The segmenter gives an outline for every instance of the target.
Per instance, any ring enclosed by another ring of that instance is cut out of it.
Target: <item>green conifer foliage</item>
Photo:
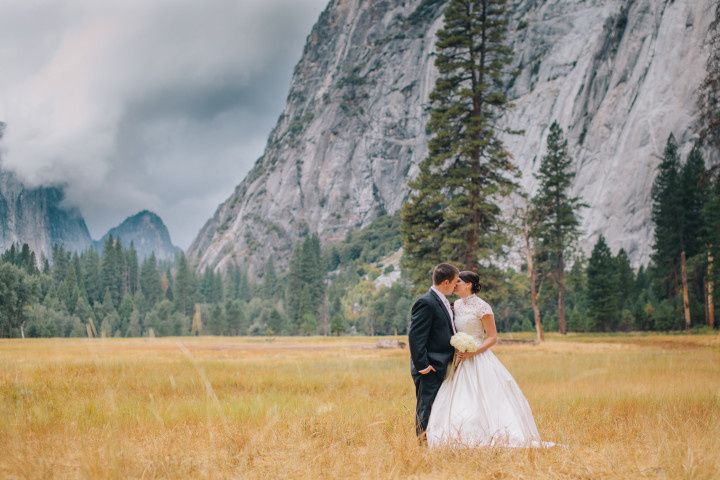
[[[618,297],[617,284],[616,262],[602,234],[593,249],[587,268],[587,298],[589,329],[595,331],[611,331],[615,330],[620,320],[619,301]]]
[[[498,119],[509,107],[504,81],[512,53],[505,40],[508,14],[506,0],[451,0],[446,8],[444,26],[437,34],[435,64],[440,74],[431,96],[431,111],[428,128],[432,134],[428,157],[421,162],[419,175],[410,183],[409,197],[401,212],[401,230],[405,252],[402,265],[416,286],[427,284],[432,266],[442,260],[455,262],[467,269],[478,270],[487,276],[485,268],[508,241],[503,231],[498,200],[517,187],[512,177],[516,170],[509,153],[499,137]]]
[[[532,234],[536,239],[536,251],[538,268],[542,275],[549,277],[553,282],[558,295],[558,325],[560,333],[566,333],[565,303],[565,274],[567,259],[575,246],[580,232],[578,213],[579,209],[585,206],[579,197],[574,197],[569,193],[574,176],[572,169],[572,161],[567,150],[567,141],[564,137],[562,129],[557,122],[552,122],[547,142],[547,152],[543,157],[536,177],[539,183],[538,190],[532,202],[533,214],[537,220],[536,225]]]
[[[668,298],[676,295],[678,290],[680,254],[682,242],[682,235],[679,223],[682,216],[682,201],[680,189],[680,163],[678,149],[674,136],[670,135],[667,141],[662,160],[658,168],[658,172],[652,188],[652,219],[655,227],[652,259],[655,267],[657,294],[662,298]]]

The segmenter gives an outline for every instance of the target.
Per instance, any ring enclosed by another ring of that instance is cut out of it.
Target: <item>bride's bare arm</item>
[[[480,353],[485,351],[497,343],[498,338],[496,325],[495,320],[493,314],[485,314],[481,319],[482,324],[486,333],[485,339],[476,352],[476,353]]]

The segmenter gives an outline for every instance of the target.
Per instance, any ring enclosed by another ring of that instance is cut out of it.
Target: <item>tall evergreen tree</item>
[[[126,254],[126,260],[129,292],[132,296],[136,293],[139,287],[139,263],[137,251],[133,242],[131,242]]]
[[[145,299],[149,304],[151,306],[162,300],[163,295],[162,292],[161,276],[158,268],[157,261],[153,252],[143,263],[140,272],[140,289],[143,294]]]
[[[552,122],[547,142],[547,152],[542,159],[539,172],[535,175],[539,183],[538,191],[532,202],[538,222],[532,235],[538,238],[536,253],[540,271],[552,280],[557,290],[558,324],[560,333],[566,333],[565,298],[566,287],[564,279],[568,255],[575,246],[580,232],[579,227],[578,210],[585,206],[579,197],[574,197],[569,193],[574,176],[572,169],[572,160],[567,151],[567,141],[564,137],[562,129],[557,122]]]
[[[37,266],[35,253],[31,251],[29,245],[26,243],[24,243],[21,248],[19,255],[18,261],[16,265],[30,275],[34,275],[39,273]]]
[[[603,235],[601,235],[595,245],[588,263],[587,274],[587,304],[590,330],[599,331],[613,331],[617,328],[620,318],[620,312],[618,306],[616,263]]]
[[[635,275],[631,266],[628,255],[625,250],[621,248],[615,258],[615,269],[617,277],[618,308],[622,311],[622,309],[630,309],[633,300],[637,292],[635,288],[636,282]]]
[[[100,258],[97,252],[93,249],[89,249],[81,255],[81,263],[83,275],[83,281],[88,300],[90,304],[101,301],[103,292],[102,289]]]
[[[695,144],[680,172],[680,195],[682,204],[681,226],[682,245],[688,258],[692,257],[704,251],[701,238],[701,233],[703,229],[703,208],[706,197],[706,191],[707,173],[705,167],[704,158],[699,144]]]
[[[123,276],[123,265],[118,254],[119,240],[115,239],[110,234],[105,242],[101,259],[101,287],[103,292],[108,291],[115,306],[119,305],[123,290],[124,279]]]
[[[478,270],[484,277],[490,274],[485,268],[507,242],[503,231],[498,199],[512,191],[516,185],[512,177],[516,170],[509,153],[499,137],[498,119],[509,107],[504,80],[512,53],[505,40],[508,16],[506,0],[451,0],[446,8],[443,27],[437,34],[435,64],[440,74],[431,96],[431,112],[428,127],[432,134],[429,144],[429,155],[420,163],[420,173],[410,184],[410,195],[401,213],[404,251],[403,265],[416,286],[427,283],[432,265],[443,259],[455,260],[467,269]]]
[[[118,270],[118,285],[117,287],[120,293],[120,298],[129,291],[129,284],[130,282],[127,261],[127,256],[121,242],[120,238],[116,238],[114,245],[114,252],[113,252]],[[119,302],[115,305],[119,306]]]
[[[720,277],[720,272],[716,265],[717,259],[720,258],[720,173],[715,172],[715,175],[707,175],[706,199],[703,208],[703,229],[701,235],[705,246],[706,264],[705,304],[707,315],[707,325],[711,328],[715,328],[715,311],[716,301],[715,288]]]
[[[655,270],[657,293],[660,298],[668,298],[673,297],[678,293],[679,266],[682,238],[679,220],[682,216],[682,202],[680,190],[680,163],[677,144],[672,133],[668,138],[662,160],[658,168],[658,173],[654,181],[651,193],[653,202],[652,209],[652,220],[654,224],[654,241],[652,258]]]
[[[325,296],[325,272],[319,239],[317,235],[307,237],[300,243],[296,247],[291,258],[287,277],[285,297],[288,316],[291,324],[290,329],[294,331],[300,328],[307,334],[311,328],[314,332],[317,325],[321,307]]]
[[[24,337],[24,325],[28,316],[28,307],[35,298],[35,290],[29,276],[21,269],[9,263],[4,262],[0,262],[0,336],[5,337],[14,336],[18,334]]]
[[[176,260],[177,266],[173,287],[175,310],[189,317],[193,314],[196,297],[196,284],[194,275],[188,264],[185,254],[181,252],[178,255]]]
[[[229,330],[229,334],[234,335],[242,335],[247,333],[247,321],[244,309],[244,305],[241,300],[228,300],[225,303],[225,312]]]
[[[705,199],[704,187],[706,174],[703,157],[698,144],[694,147],[684,166],[680,165],[677,145],[672,134],[668,140],[663,158],[652,189],[653,207],[652,217],[655,224],[655,238],[653,258],[658,276],[660,298],[670,298],[681,292],[686,330],[691,327],[690,298],[687,269],[688,259],[704,250],[700,237],[703,230],[703,206]]]

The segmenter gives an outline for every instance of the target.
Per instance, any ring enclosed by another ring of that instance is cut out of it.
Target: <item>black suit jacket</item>
[[[453,333],[450,317],[442,301],[436,293],[431,289],[416,301],[412,308],[411,315],[411,321],[408,333],[411,358],[411,373],[414,375],[431,365],[440,373],[444,373],[454,354],[454,348],[449,344]]]

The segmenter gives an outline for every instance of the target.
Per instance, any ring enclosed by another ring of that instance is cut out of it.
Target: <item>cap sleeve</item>
[[[493,315],[492,307],[485,301],[479,298],[477,298],[475,309],[479,318],[481,318],[488,314]]]

